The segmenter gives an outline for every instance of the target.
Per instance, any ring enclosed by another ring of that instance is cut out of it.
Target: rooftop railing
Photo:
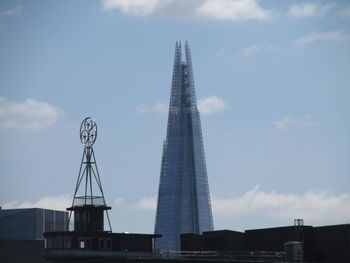
[[[79,197],[75,197],[73,201],[73,207],[77,207],[86,205],[103,206],[105,205],[105,202],[103,197],[99,196],[81,196]]]

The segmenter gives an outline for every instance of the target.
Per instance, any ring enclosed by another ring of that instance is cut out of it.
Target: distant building
[[[25,208],[21,209],[0,209],[0,239],[15,240],[44,240],[43,232],[50,231],[57,231],[64,230],[66,226],[65,223],[68,219],[68,212],[37,208]]]
[[[245,236],[244,232],[241,232],[229,230],[221,230],[217,231],[213,231],[205,232],[201,235],[193,234],[181,234],[181,251],[240,251],[245,249]]]
[[[336,263],[350,263],[350,224],[342,224],[340,225],[332,225],[326,226],[314,227],[313,236],[313,248],[315,260],[319,262]]]
[[[315,227],[300,225],[248,230],[244,232],[240,232],[228,230],[205,232],[201,235],[191,234],[181,234],[181,250],[199,254],[204,258],[208,255],[212,258],[229,258],[243,260],[255,260],[259,259],[259,262],[286,262],[282,259],[286,259],[289,262],[305,262],[330,263],[350,263],[350,224]],[[291,260],[292,257],[297,260]],[[202,251],[202,254],[197,252]]]
[[[256,251],[284,251],[284,244],[289,241],[298,241],[303,243],[304,253],[304,260],[311,261],[313,257],[313,251],[312,247],[313,237],[313,226],[286,226],[284,227],[278,227],[261,229],[247,230],[245,232],[245,246],[247,250]]]
[[[155,244],[156,248],[162,250],[180,251],[180,235],[184,233],[200,234],[205,231],[209,231],[213,230],[213,223],[207,175],[206,165],[201,128],[200,115],[197,107],[190,49],[186,41],[185,48],[184,62],[182,59],[181,43],[176,43],[169,113],[166,139],[163,146],[163,150],[155,227],[155,234],[159,234],[163,237],[156,239]]]
[[[37,208],[9,209],[0,209],[0,262],[13,263],[23,262],[30,263],[35,263],[42,262],[44,249],[44,239],[43,232],[48,231],[61,231],[66,229],[66,223],[68,219],[68,212]]]

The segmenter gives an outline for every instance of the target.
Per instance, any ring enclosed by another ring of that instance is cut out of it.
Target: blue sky
[[[83,149],[78,134],[81,121],[87,116],[93,116],[97,121],[99,132],[94,148],[107,201],[112,207],[111,220],[114,231],[153,232],[160,167],[162,141],[165,137],[175,41],[188,39],[192,53],[196,90],[200,108],[215,229],[229,229],[240,230],[293,224],[293,218],[304,218],[307,225],[350,223],[350,103],[350,5],[349,1],[205,0],[180,1],[170,0],[87,0],[65,1],[42,0],[31,1],[3,0],[0,5],[0,202],[3,208],[27,207],[31,206],[62,209],[70,205]]]

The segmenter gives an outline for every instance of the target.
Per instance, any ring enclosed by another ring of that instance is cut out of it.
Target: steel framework
[[[112,230],[108,213],[109,208],[106,204],[101,181],[98,170],[94,151],[92,146],[96,140],[97,136],[97,126],[95,121],[92,117],[88,117],[83,120],[80,129],[80,137],[81,141],[84,146],[83,156],[82,157],[77,180],[73,199],[71,209],[70,207],[69,221],[70,223],[72,212],[79,207],[88,206],[99,207],[106,211],[107,219],[108,219],[109,231],[112,232]],[[98,189],[97,194],[98,195],[94,194],[94,189]],[[86,184],[82,188],[82,182]],[[96,183],[97,187],[94,187],[94,182]]]

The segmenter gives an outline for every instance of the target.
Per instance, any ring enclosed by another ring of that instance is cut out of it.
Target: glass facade
[[[58,231],[65,231],[68,218],[68,213],[64,211],[60,211],[36,208],[29,208],[27,209],[0,209],[0,239],[30,240],[43,240],[43,232]]]
[[[163,238],[157,238],[155,242],[155,248],[162,250],[180,250],[180,234],[185,233],[192,233],[199,234],[205,231],[213,231],[213,223],[208,184],[205,158],[201,128],[200,116],[198,111],[195,92],[191,58],[190,50],[187,41],[185,47],[185,61],[182,60],[181,43],[176,43],[172,83],[166,140],[164,141],[158,199],[155,229],[155,234],[161,234]]]

